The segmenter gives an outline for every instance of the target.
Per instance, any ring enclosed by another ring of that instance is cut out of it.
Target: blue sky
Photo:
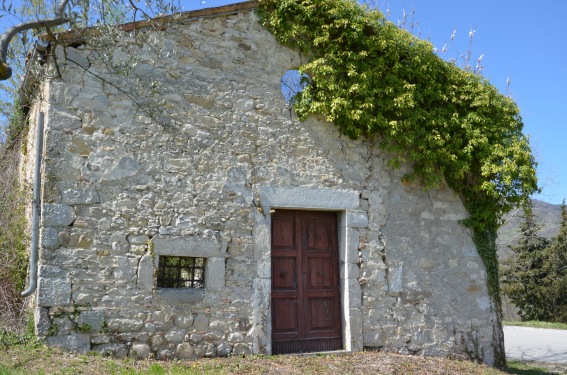
[[[429,40],[440,49],[450,41],[452,33],[456,30],[455,38],[443,58],[456,58],[469,50],[469,30],[475,30],[472,50],[473,63],[483,54],[483,74],[504,93],[510,94],[520,107],[525,125],[524,132],[529,135],[533,151],[539,164],[538,177],[543,190],[536,198],[557,204],[567,197],[567,114],[567,51],[565,37],[564,19],[567,13],[567,0],[548,0],[542,3],[522,0],[479,0],[475,1],[453,0],[373,0],[384,13],[389,9],[391,21],[396,22],[402,18],[404,8],[420,26],[414,28],[414,33],[421,32],[421,37]],[[185,10],[201,9],[239,2],[234,0],[179,0]],[[511,83],[507,89],[507,80]]]
[[[400,9],[415,9],[415,18],[419,23],[424,38],[430,37],[432,43],[440,48],[448,41],[453,30],[457,30],[455,42],[445,55],[453,57],[468,50],[468,32],[471,28],[476,30],[472,47],[474,59],[483,54],[484,75],[502,92],[506,92],[508,77],[511,83],[508,92],[520,107],[525,125],[524,132],[529,135],[532,149],[539,163],[539,181],[544,190],[537,198],[557,204],[567,197],[567,93],[567,54],[565,39],[564,17],[567,12],[567,2],[563,0],[550,0],[542,2],[515,0],[479,0],[475,1],[451,0],[440,0],[430,1],[422,0],[406,1],[402,0],[390,1],[379,0],[384,10],[389,6],[392,13],[391,21],[396,21],[401,15]]]
[[[567,195],[567,45],[564,25],[567,12],[567,0],[549,0],[542,2],[515,0],[479,0],[475,1],[455,0],[374,0],[384,13],[390,8],[392,22],[402,18],[404,8],[408,14],[414,13],[414,20],[418,22],[422,38],[428,39],[440,49],[450,41],[451,35],[456,29],[455,39],[443,57],[453,58],[465,53],[469,48],[469,30],[476,30],[472,46],[472,57],[475,61],[483,53],[483,73],[501,92],[510,94],[520,107],[525,125],[524,132],[530,136],[530,142],[539,164],[538,175],[543,191],[537,198],[558,205]],[[197,0],[187,0],[183,2],[187,10],[218,6],[237,1],[207,0],[202,4]],[[507,91],[508,78],[511,83]]]

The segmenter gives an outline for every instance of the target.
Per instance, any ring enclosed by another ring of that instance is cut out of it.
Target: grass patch
[[[391,374],[423,373],[432,374],[460,373],[467,374],[488,374],[501,375],[506,373],[489,367],[466,361],[398,355],[379,352],[368,352],[353,354],[310,356],[265,356],[261,355],[235,356],[227,358],[201,359],[189,361],[163,361],[126,359],[122,360],[88,354],[72,354],[56,349],[39,346],[32,347],[24,345],[17,345],[0,352],[0,374],[151,374],[155,375],[200,374],[283,374],[287,375],[298,374],[380,374],[384,373]]]
[[[533,328],[556,329],[567,330],[567,324],[563,323],[544,322],[540,321],[504,321],[502,325],[510,326],[533,327]]]
[[[507,373],[511,374],[522,375],[545,375],[560,374],[565,372],[558,370],[562,372],[556,372],[543,367],[539,367],[538,365],[533,365],[528,363],[524,363],[519,361],[508,361],[508,368]]]
[[[363,352],[352,354],[337,354],[304,356],[294,355],[269,356],[261,355],[233,356],[226,358],[160,361],[155,360],[117,359],[103,356],[97,353],[75,354],[37,344],[11,346],[0,351],[0,375],[11,374],[23,374],[27,375],[42,374],[86,374],[127,375],[148,374],[152,375],[255,374],[274,374],[289,375],[320,374],[443,374],[500,375],[510,374],[527,375],[563,374],[567,369],[567,364],[549,368],[547,364],[528,364],[520,362],[509,362],[510,367],[506,372],[472,362],[442,358],[426,358],[417,356],[401,355],[382,352]]]

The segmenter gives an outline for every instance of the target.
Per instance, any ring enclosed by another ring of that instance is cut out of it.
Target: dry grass
[[[19,182],[19,160],[21,139],[13,138],[8,142],[0,145],[0,275],[0,336],[7,333],[20,334],[25,327],[26,317],[26,311],[24,307],[24,302],[20,296],[20,292],[25,288],[24,282],[27,263],[26,245],[27,241],[25,232],[26,222],[24,211],[24,195]]]
[[[49,349],[43,346],[16,346],[0,351],[0,374],[157,374],[283,374],[287,375],[300,374],[405,374],[491,374],[498,375],[511,373],[524,375],[531,374],[560,374],[567,370],[567,366],[556,368],[557,372],[547,372],[543,369],[535,369],[531,366],[517,365],[507,372],[466,361],[398,355],[381,352],[368,352],[353,354],[342,354],[299,356],[254,356],[206,359],[190,361],[161,361],[128,359],[120,360],[89,354],[83,355],[71,354],[55,349]]]

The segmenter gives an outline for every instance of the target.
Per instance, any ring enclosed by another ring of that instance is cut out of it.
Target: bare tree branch
[[[25,22],[13,26],[4,32],[0,37],[0,80],[6,80],[10,78],[12,74],[12,68],[8,65],[6,60],[9,44],[15,35],[23,31],[44,27],[45,28],[63,24],[69,21],[65,16],[64,11],[69,1],[70,0],[62,0],[56,10],[55,17],[42,20],[38,20]]]
[[[67,57],[66,60],[75,64],[79,68],[83,69],[87,73],[97,78],[118,90],[128,98],[137,107],[136,111],[140,110],[144,112],[147,116],[157,123],[161,123],[150,110],[136,99],[136,97],[131,93],[109,80],[104,78],[101,74],[94,73],[93,71],[87,69],[77,62]]]
[[[133,18],[135,22],[136,18],[136,15],[139,10],[147,19],[149,19],[153,18],[137,6],[135,4],[132,0],[129,0],[129,2],[132,7],[133,10],[134,8],[134,16]]]

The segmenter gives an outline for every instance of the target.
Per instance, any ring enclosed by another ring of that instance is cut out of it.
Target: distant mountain
[[[538,233],[541,236],[550,239],[557,235],[559,231],[561,216],[561,205],[555,205],[536,199],[532,199],[533,208],[537,223],[542,226]],[[515,209],[506,215],[506,223],[499,229],[497,242],[498,246],[498,251],[499,257],[506,257],[509,251],[508,246],[516,243],[520,235],[520,226],[523,220],[523,209]]]

